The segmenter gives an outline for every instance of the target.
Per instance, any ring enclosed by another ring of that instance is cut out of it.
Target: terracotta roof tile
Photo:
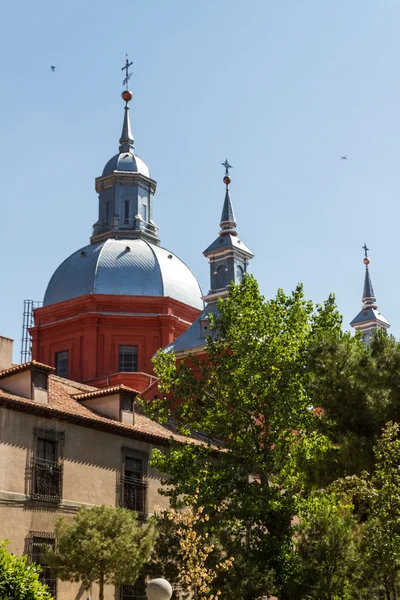
[[[81,393],[73,395],[73,398],[77,400],[82,400],[104,396],[116,393],[122,391],[127,391],[136,394],[140,393],[132,388],[121,384],[110,387],[99,389],[96,388],[96,391],[88,391]]]
[[[108,430],[125,436],[144,439],[160,443],[167,444],[171,438],[182,443],[202,444],[202,441],[181,435],[170,427],[164,426],[150,419],[135,408],[134,425],[128,425],[116,420],[100,415],[83,405],[74,397],[78,394],[99,392],[98,388],[75,382],[50,374],[49,379],[49,404],[40,403],[10,393],[0,387],[0,405],[6,405],[16,409],[47,417],[76,422],[84,426]],[[114,386],[119,389],[126,386]]]
[[[55,368],[33,360],[29,362],[13,366],[7,369],[0,371],[0,379],[19,372],[37,367],[50,373],[54,373]]]

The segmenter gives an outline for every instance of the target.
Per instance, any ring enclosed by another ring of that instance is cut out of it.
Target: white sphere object
[[[170,600],[172,593],[172,588],[170,583],[166,579],[158,578],[151,581],[147,584],[146,590],[147,600]]]

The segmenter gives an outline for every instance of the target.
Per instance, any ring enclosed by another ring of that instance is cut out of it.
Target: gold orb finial
[[[132,100],[133,94],[132,92],[128,90],[124,90],[121,95],[123,100],[126,102],[128,102]]]
[[[363,260],[363,262],[365,265],[369,265],[370,263],[370,259],[367,257],[366,256]]]
[[[229,175],[225,175],[223,179],[223,181],[226,185],[227,187],[231,182],[231,177]]]

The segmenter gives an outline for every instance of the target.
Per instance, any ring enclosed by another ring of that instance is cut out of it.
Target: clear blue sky
[[[241,237],[256,255],[250,266],[267,298],[280,287],[289,292],[301,280],[309,298],[320,302],[333,290],[346,325],[359,311],[364,273],[361,247],[366,241],[371,249],[371,276],[381,311],[392,324],[392,333],[400,335],[398,264],[400,128],[399,38],[400,4],[397,0],[205,0],[198,2],[183,0],[105,0],[23,1],[2,4],[0,127],[1,200],[0,271],[1,282],[0,333],[14,338],[19,351],[23,298],[42,299],[48,280],[59,263],[78,248],[87,244],[98,213],[93,181],[117,149],[123,115],[121,68],[127,51],[134,62],[131,86],[135,95],[130,107],[137,154],[145,160],[158,184],[154,205],[155,221],[160,227],[163,246],[180,256],[195,272],[204,290],[208,290],[208,263],[201,253],[216,236],[224,194],[222,161],[227,157],[233,166],[231,192]]]

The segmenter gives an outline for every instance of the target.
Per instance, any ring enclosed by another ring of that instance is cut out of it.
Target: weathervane
[[[226,158],[225,162],[221,163],[221,165],[225,167],[225,175],[228,176],[229,176],[229,169],[233,168],[232,165],[231,166]]]
[[[126,86],[126,90],[128,90],[128,82],[132,74],[133,73],[129,73],[129,68],[133,63],[134,62],[129,62],[128,57],[127,53],[126,56],[126,62],[124,66],[123,66],[121,70],[125,70],[125,77],[122,84]]]
[[[364,249],[365,253],[365,257],[368,258],[368,253],[369,249],[366,244],[366,242],[362,248]]]

